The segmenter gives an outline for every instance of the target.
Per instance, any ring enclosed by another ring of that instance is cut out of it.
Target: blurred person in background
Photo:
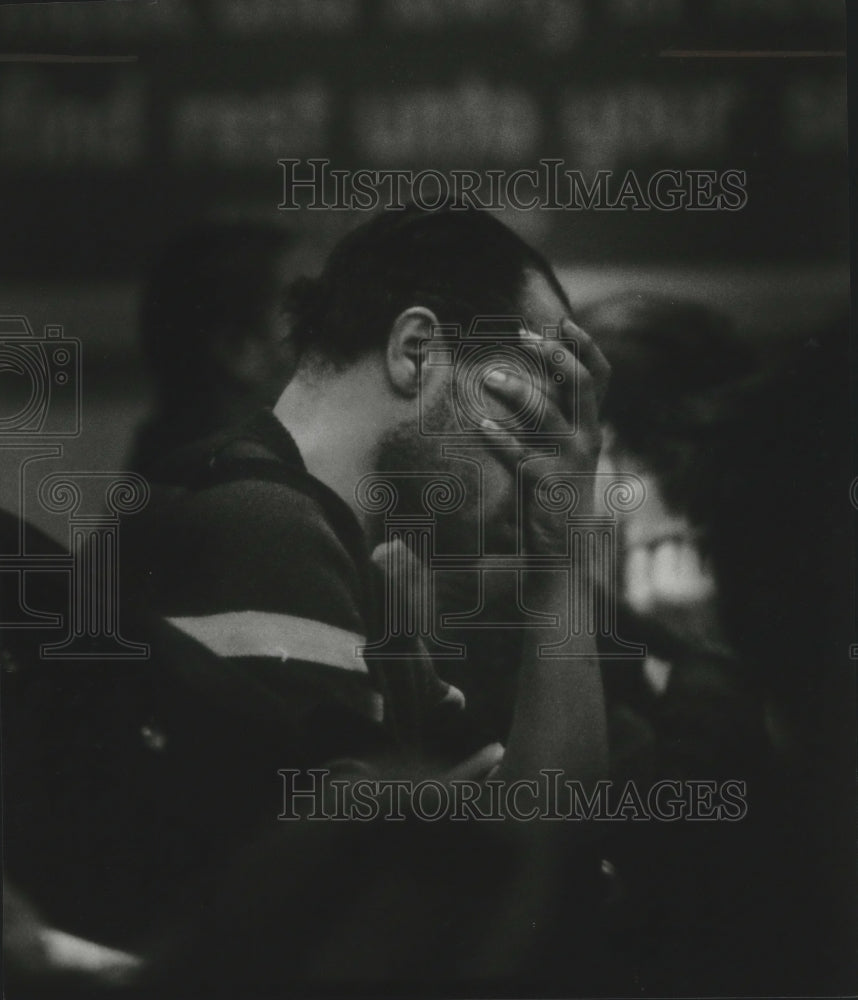
[[[662,824],[659,830],[625,832],[627,850],[614,848],[637,899],[645,901],[638,933],[645,979],[662,992],[685,993],[699,989],[700,968],[707,968],[707,987],[714,992],[776,995],[844,993],[855,976],[856,889],[851,837],[855,760],[855,674],[849,659],[853,554],[849,499],[849,353],[845,322],[821,331],[768,370],[733,379],[683,403],[674,431],[675,448],[697,458],[665,469],[659,480],[667,506],[684,512],[713,576],[718,636],[726,652],[719,658],[678,647],[663,702],[670,710],[656,716],[663,771],[689,766],[683,747],[707,740],[712,760],[747,782],[748,813],[739,824]],[[741,737],[740,720],[724,691],[730,686],[745,693],[745,706],[759,705],[765,737],[756,750]],[[685,677],[679,695],[670,688]]]
[[[660,483],[665,474],[696,461],[694,444],[688,445],[680,423],[686,401],[751,370],[752,356],[727,317],[703,304],[651,294],[625,293],[590,305],[582,311],[581,320],[609,359],[614,373],[602,416],[608,430],[602,464],[624,471],[633,471],[646,480],[647,498],[643,506],[624,516],[624,598],[635,612],[657,614],[666,606],[705,600],[712,595],[713,582],[710,571],[701,558],[693,529],[681,508],[666,503]]]
[[[691,522],[681,497],[665,497],[664,482],[679,475],[690,476],[701,460],[700,445],[689,432],[687,408],[699,396],[752,370],[753,356],[726,316],[704,304],[647,293],[627,292],[594,302],[581,311],[581,321],[609,359],[613,373],[603,412],[606,439],[600,466],[606,471],[633,472],[646,483],[645,504],[620,518],[620,601],[627,634],[648,646],[644,663],[609,663],[604,678],[612,699],[613,754],[615,770],[645,777],[692,775],[712,777],[757,754],[761,730],[760,706],[748,690],[743,671],[737,671],[718,619],[714,574],[700,546],[700,526]],[[721,733],[727,719],[738,737],[725,746]],[[684,666],[679,676],[673,667],[680,658]]]
[[[140,335],[143,352],[153,378],[156,398],[154,413],[138,431],[130,459],[130,469],[146,474],[168,452],[243,420],[262,406],[272,406],[294,370],[295,356],[289,337],[288,319],[282,309],[284,289],[295,268],[295,237],[281,226],[246,220],[226,221],[213,220],[195,223],[168,240],[154,262],[145,283],[140,312]]]
[[[766,702],[766,723],[776,761],[796,780],[811,781],[809,768],[819,767],[820,755],[840,730],[829,732],[829,717],[837,708],[837,678],[831,667],[848,646],[851,540],[849,497],[849,346],[845,323],[834,323],[818,332],[767,372],[736,380],[690,403],[685,421],[689,443],[695,442],[705,458],[694,468],[679,468],[664,480],[665,494],[672,503],[681,504],[698,530],[717,585],[717,606],[726,642],[756,677]]]

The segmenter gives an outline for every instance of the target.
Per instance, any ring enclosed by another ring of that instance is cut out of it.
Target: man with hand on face
[[[566,549],[566,528],[534,502],[535,483],[548,473],[576,474],[580,514],[592,504],[592,480],[599,449],[597,407],[609,370],[601,353],[571,319],[568,301],[548,263],[494,217],[473,209],[386,213],[358,227],[334,249],[319,279],[298,284],[291,299],[292,336],[299,355],[298,369],[274,408],[244,426],[178,454],[152,473],[154,498],[145,512],[129,521],[123,537],[123,577],[147,608],[166,618],[183,642],[212,658],[193,677],[218,728],[222,761],[209,761],[224,839],[207,856],[222,859],[252,832],[260,835],[250,859],[236,864],[192,964],[208,966],[214,979],[254,963],[259,984],[276,982],[273,935],[282,943],[285,926],[325,928],[327,947],[295,945],[290,975],[326,981],[410,976],[425,962],[432,904],[415,912],[420,893],[403,878],[374,898],[386,861],[378,856],[372,892],[352,887],[368,908],[343,912],[316,883],[296,888],[296,867],[316,871],[311,858],[322,849],[327,880],[340,880],[343,848],[320,848],[330,834],[273,823],[281,804],[277,770],[328,767],[343,779],[389,774],[522,780],[553,768],[588,787],[607,774],[605,717],[594,638],[582,635],[567,659],[542,658],[539,648],[557,638],[556,628],[525,630],[511,727],[504,747],[484,744],[460,691],[440,679],[418,635],[397,637],[399,659],[371,655],[388,633],[381,566],[401,576],[393,583],[404,587],[419,556],[383,535],[383,521],[360,500],[367,475],[397,483],[396,514],[405,519],[423,515],[424,486],[434,478],[462,486],[462,504],[440,530],[445,551],[466,555],[475,530],[498,540],[522,533],[526,555],[557,555]],[[575,839],[575,824],[517,823],[509,836],[517,859],[487,922],[472,913],[458,959],[447,957],[446,975],[501,976],[515,969],[531,941],[520,938],[547,914],[558,857]],[[477,387],[485,416],[472,419],[457,406],[461,365],[428,363],[428,344],[442,327],[465,345],[475,317],[504,317],[546,377],[538,384],[521,376],[500,346],[497,366]],[[528,606],[563,620],[569,602],[565,574],[541,572],[528,581]],[[441,446],[465,431],[477,461],[460,462]],[[356,927],[378,929],[371,946],[344,945]],[[301,892],[312,895],[314,917],[288,911]],[[435,827],[424,824],[408,843],[412,858]],[[237,906],[246,922],[238,945],[228,927]],[[470,823],[449,825],[441,840],[453,846],[462,832]],[[520,426],[537,394],[539,426]],[[381,941],[398,930],[396,958]],[[391,870],[402,874],[403,856],[392,850]],[[532,452],[532,441],[551,439],[554,447]],[[347,848],[350,866],[360,865],[361,850]]]

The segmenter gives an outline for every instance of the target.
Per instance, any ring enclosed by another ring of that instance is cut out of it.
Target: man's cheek
[[[515,479],[512,472],[490,455],[486,463],[484,479],[484,494],[482,502],[487,541],[490,551],[514,553],[518,532],[518,508]]]

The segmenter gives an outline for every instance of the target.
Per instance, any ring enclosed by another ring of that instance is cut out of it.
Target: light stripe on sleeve
[[[245,610],[200,616],[167,618],[168,622],[220,657],[271,657],[286,661],[290,659],[302,660],[366,674],[368,669],[358,649],[367,642],[363,636],[319,621],[280,613]]]

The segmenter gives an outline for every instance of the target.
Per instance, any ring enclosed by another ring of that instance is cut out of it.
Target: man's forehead
[[[545,327],[556,327],[565,319],[571,320],[570,308],[545,275],[536,271],[531,270],[526,272],[525,279],[519,298],[520,309],[532,333],[542,335]]]

